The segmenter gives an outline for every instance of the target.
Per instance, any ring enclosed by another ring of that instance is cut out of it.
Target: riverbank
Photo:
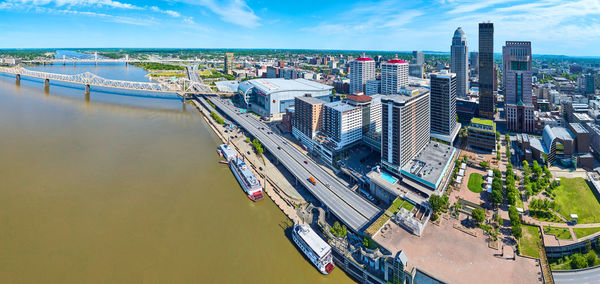
[[[202,103],[195,100],[191,100],[204,119],[223,144],[229,142],[244,159],[249,165],[254,174],[262,180],[264,192],[292,222],[301,220],[296,210],[300,206],[307,202],[298,194],[295,197],[290,189],[293,187],[282,173],[267,159],[257,157],[252,151],[252,146],[246,142],[246,136],[242,133],[237,133],[238,138],[228,139],[228,134],[224,132],[224,127],[215,121],[211,115],[211,111]]]

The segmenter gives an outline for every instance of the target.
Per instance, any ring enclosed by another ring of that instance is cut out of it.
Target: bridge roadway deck
[[[282,138],[275,134],[269,134],[270,130],[268,126],[252,115],[244,114],[240,114],[236,107],[220,98],[209,98],[217,107],[231,119],[258,139],[268,151],[274,155],[296,178],[336,216],[352,230],[358,232],[365,228],[371,221],[378,216],[381,210],[366,200],[347,188],[336,179],[322,169],[297,149],[285,142]],[[312,176],[318,181],[316,185],[311,184],[307,179]],[[306,160],[308,164],[304,163]]]

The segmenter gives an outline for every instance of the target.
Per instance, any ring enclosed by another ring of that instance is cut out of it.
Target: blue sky
[[[531,1],[508,0],[356,1],[326,1],[304,0],[286,1],[264,0],[174,0],[159,1],[119,0],[0,0],[0,48],[92,47],[166,47],[189,48],[293,48],[402,51],[415,50],[448,51],[454,31],[459,25],[466,33],[470,50],[477,50],[477,22],[490,21],[495,23],[495,51],[499,53],[505,40],[530,40],[535,54],[562,54],[576,56],[600,56],[600,0],[553,0]]]

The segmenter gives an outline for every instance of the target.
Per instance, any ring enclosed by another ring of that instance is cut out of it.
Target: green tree
[[[494,168],[493,171],[494,177],[499,178],[503,177],[502,176],[502,172],[497,168]]]
[[[496,135],[496,139],[499,143],[501,139],[501,135],[497,130]]]
[[[587,265],[588,263],[586,258],[582,255],[578,253],[575,253],[571,258],[571,267],[575,269],[581,269],[587,267]]]
[[[483,168],[487,170],[491,167],[490,166],[489,163],[485,162],[480,162],[479,165]]]
[[[517,239],[520,239],[522,236],[522,229],[520,223],[517,225],[512,226],[511,231],[512,235]]]
[[[479,224],[483,223],[483,222],[485,219],[485,212],[481,209],[477,208],[472,211],[472,216],[475,221]]]
[[[447,207],[448,207],[449,203],[449,199],[447,195],[440,196],[434,194],[430,196],[429,202],[434,212],[438,212]]]
[[[595,253],[590,251],[586,255],[587,262],[589,267],[594,266],[596,261],[597,256],[596,255]]]
[[[501,190],[496,190],[492,189],[492,191],[491,198],[493,203],[497,205],[502,203],[503,199],[502,193]]]

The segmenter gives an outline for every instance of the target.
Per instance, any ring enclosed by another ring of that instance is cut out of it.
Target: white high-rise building
[[[409,65],[406,61],[402,60],[396,58],[388,61],[382,64],[381,71],[381,93],[385,95],[391,95],[398,94],[399,90],[404,86],[408,86],[408,81]]]
[[[468,94],[468,48],[466,36],[464,32],[460,26],[455,32],[452,40],[451,51],[451,72],[456,74],[456,93],[458,97],[466,97]]]
[[[381,100],[382,106],[382,114],[381,161],[384,168],[397,175],[401,175],[400,169],[412,159],[426,146],[430,139],[430,94],[428,89],[417,89],[415,92],[407,95],[396,95],[386,96]]]
[[[350,79],[350,83],[349,90],[351,94],[357,91],[365,93],[367,92],[366,86],[367,82],[371,80],[375,80],[375,67],[376,63],[373,59],[365,57],[364,53],[362,57],[358,58],[355,60],[350,62],[350,73],[349,75]]]
[[[324,105],[324,129],[329,137],[335,144],[335,150],[339,150],[353,143],[360,141],[362,137],[362,111],[360,107],[354,106],[339,101],[337,102],[329,103]]]

